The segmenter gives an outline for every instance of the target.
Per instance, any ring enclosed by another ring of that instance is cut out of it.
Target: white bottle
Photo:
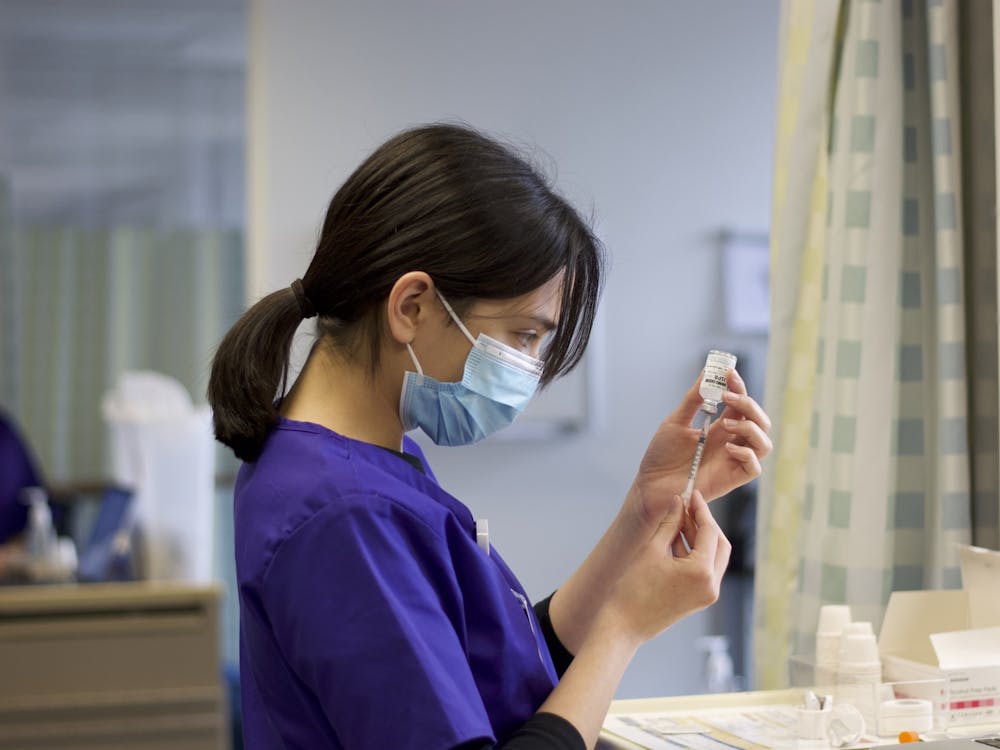
[[[702,636],[697,641],[697,646],[699,650],[707,652],[705,667],[705,676],[708,693],[721,693],[732,692],[736,690],[736,684],[733,663],[728,650],[728,640],[725,636],[717,635],[715,636]]]
[[[45,578],[48,571],[58,566],[59,554],[57,537],[53,524],[51,512],[45,492],[41,487],[30,487],[23,490],[28,506],[28,520],[26,536],[26,547],[29,558],[29,564],[34,577]]]
[[[851,623],[851,613],[848,605],[825,605],[820,608],[816,635],[815,666],[814,682],[816,686],[833,686],[837,677],[841,634],[845,627]]]
[[[878,650],[877,640],[870,622],[853,622],[846,626],[842,632],[837,677],[838,701],[852,704],[861,712],[868,726],[874,727],[876,698],[882,677],[882,667]]]
[[[703,400],[702,410],[714,415],[718,410],[718,405],[721,401],[724,393],[728,388],[726,376],[728,371],[736,367],[737,357],[731,353],[712,349],[708,354],[699,388],[699,393]]]

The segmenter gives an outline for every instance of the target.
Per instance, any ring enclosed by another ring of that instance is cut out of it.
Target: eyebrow
[[[548,331],[555,330],[557,326],[555,322],[545,317],[532,315],[526,315],[524,317],[534,321],[540,325],[538,326]]]

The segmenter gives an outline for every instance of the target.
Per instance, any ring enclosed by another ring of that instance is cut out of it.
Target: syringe
[[[694,488],[695,479],[701,460],[711,420],[711,414],[702,410],[701,414],[703,418],[695,453],[692,462],[687,483],[682,496],[685,506],[689,504],[690,498]]]
[[[696,475],[699,468],[712,416],[717,413],[727,387],[728,371],[735,368],[737,357],[730,353],[713,349],[708,354],[699,385],[699,394],[703,401],[698,413],[702,420],[699,436],[687,483],[682,496],[686,509],[693,491]]]

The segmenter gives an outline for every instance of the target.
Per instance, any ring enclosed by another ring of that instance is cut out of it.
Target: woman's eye
[[[537,332],[531,331],[526,331],[524,332],[518,332],[517,335],[519,345],[525,348],[527,348],[534,344],[538,340],[538,336]]]

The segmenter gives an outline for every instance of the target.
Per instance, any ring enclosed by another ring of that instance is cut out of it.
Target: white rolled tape
[[[883,736],[894,736],[904,731],[925,732],[933,730],[933,706],[930,700],[908,699],[896,699],[884,701],[879,704],[878,727],[878,735]]]

